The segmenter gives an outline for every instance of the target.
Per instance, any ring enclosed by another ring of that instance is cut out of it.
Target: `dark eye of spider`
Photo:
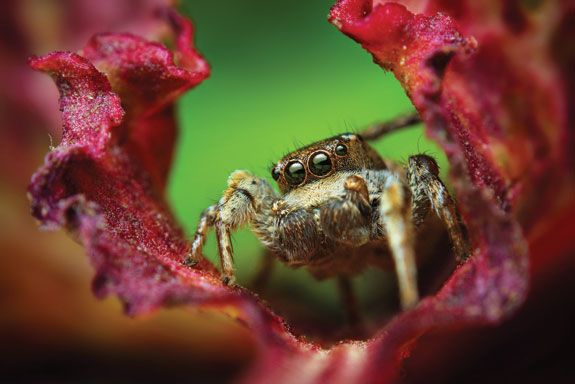
[[[310,170],[314,175],[318,176],[322,176],[327,174],[331,171],[332,167],[332,162],[328,155],[324,152],[318,152],[311,157],[308,164]]]
[[[281,172],[275,167],[273,167],[271,172],[272,178],[277,181],[279,179]]]
[[[298,185],[302,183],[305,179],[305,170],[304,166],[301,162],[297,161],[293,161],[288,163],[286,167],[285,173],[284,175],[289,184],[294,185]]]
[[[343,156],[347,154],[348,153],[348,149],[346,145],[342,144],[338,144],[335,149],[335,153],[339,156]]]

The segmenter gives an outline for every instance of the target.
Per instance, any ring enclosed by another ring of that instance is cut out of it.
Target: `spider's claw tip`
[[[221,277],[221,281],[226,285],[230,286],[234,284],[235,280],[236,279],[232,276],[224,275]]]
[[[198,264],[199,261],[192,256],[188,254],[182,263],[182,264],[188,267],[193,267]]]

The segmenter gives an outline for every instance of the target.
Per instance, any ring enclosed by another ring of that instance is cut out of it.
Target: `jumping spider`
[[[409,308],[418,302],[414,242],[414,233],[426,219],[431,208],[446,226],[456,257],[461,261],[466,255],[467,249],[461,223],[453,200],[438,175],[438,166],[433,158],[422,154],[410,157],[406,168],[382,157],[366,142],[378,138],[388,132],[420,122],[418,115],[409,115],[390,123],[377,125],[357,134],[342,134],[312,144],[288,154],[273,167],[272,175],[282,193],[277,193],[268,182],[245,171],[235,171],[229,176],[227,188],[218,203],[207,208],[201,217],[186,264],[193,265],[201,255],[208,228],[215,227],[223,281],[230,284],[234,278],[232,251],[230,236],[232,231],[245,224],[249,224],[252,230],[272,255],[291,267],[306,266],[315,278],[320,279],[337,276],[347,304],[354,305],[348,278],[371,265],[389,267],[389,254],[393,260],[398,278],[402,308]]]

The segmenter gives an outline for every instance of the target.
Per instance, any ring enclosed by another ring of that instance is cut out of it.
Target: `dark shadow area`
[[[78,346],[64,346],[58,347],[51,345],[47,348],[19,340],[3,340],[0,352],[0,382],[8,383],[162,383],[195,382],[226,383],[231,381],[240,374],[246,363],[240,360],[233,363],[209,362],[191,358],[185,351],[168,353],[152,349],[136,351],[132,350],[126,352],[85,348]]]
[[[556,268],[545,271],[538,271],[531,283],[531,290],[526,303],[512,318],[497,327],[484,327],[447,330],[428,334],[421,338],[404,367],[405,383],[425,383],[432,377],[434,382],[449,383],[575,383],[575,371],[572,366],[575,359],[575,300],[573,296],[575,290],[575,267],[573,263],[575,253],[570,253],[561,258],[565,268]]]

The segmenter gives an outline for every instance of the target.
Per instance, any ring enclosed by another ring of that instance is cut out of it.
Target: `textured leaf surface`
[[[207,63],[191,48],[192,26],[175,13],[167,13],[177,33],[176,52],[129,34],[96,35],[79,54],[59,52],[31,60],[32,67],[51,74],[60,90],[64,129],[62,143],[47,156],[44,166],[34,175],[30,188],[34,215],[47,227],[65,227],[84,245],[97,272],[93,285],[98,296],[113,293],[121,298],[129,314],[135,315],[166,306],[186,304],[220,306],[247,326],[260,346],[260,357],[245,378],[246,382],[344,382],[357,381],[380,382],[397,379],[407,359],[425,334],[476,324],[499,324],[516,310],[527,296],[529,251],[533,260],[540,261],[543,250],[548,264],[572,246],[568,231],[557,231],[555,248],[541,245],[557,222],[565,219],[556,212],[573,212],[571,169],[568,146],[573,144],[568,109],[572,80],[563,88],[564,69],[572,54],[541,49],[556,44],[553,26],[559,25],[560,3],[549,2],[527,11],[518,3],[514,9],[493,0],[480,5],[470,2],[430,1],[407,5],[359,0],[342,0],[331,10],[330,22],[364,46],[382,67],[395,73],[423,118],[429,134],[441,144],[450,159],[452,181],[475,248],[470,260],[455,271],[437,294],[423,300],[415,309],[398,315],[367,342],[346,342],[327,350],[294,337],[280,319],[247,290],[222,286],[214,267],[205,259],[193,270],[180,265],[190,246],[163,198],[176,133],[172,110],[174,99],[209,76]],[[532,57],[532,65],[525,65],[524,56]],[[560,197],[548,204],[550,193]],[[570,37],[568,27],[561,40]]]

